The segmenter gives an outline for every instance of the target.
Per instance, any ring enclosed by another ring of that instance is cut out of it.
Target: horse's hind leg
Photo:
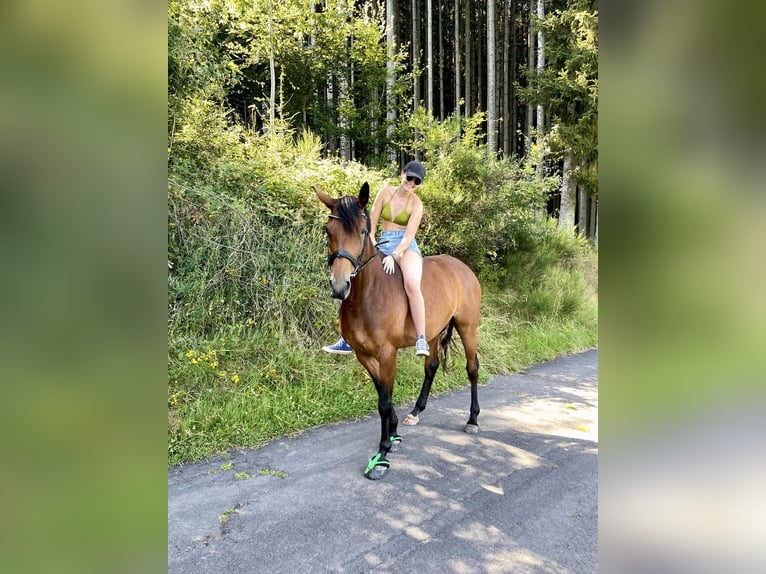
[[[478,433],[479,429],[478,422],[478,417],[480,410],[478,399],[478,375],[479,361],[477,356],[474,352],[473,360],[468,359],[466,368],[471,386],[471,400],[469,420],[466,422],[465,432],[473,434]]]
[[[440,363],[438,351],[438,345],[431,341],[430,348],[430,352],[425,362],[424,379],[419,396],[412,410],[403,420],[403,424],[410,426],[418,425],[419,419],[419,414],[425,410],[432,383]]]
[[[471,400],[469,418],[465,427],[465,432],[472,434],[478,433],[479,429],[478,424],[478,417],[480,410],[478,399],[478,376],[479,362],[477,354],[477,340],[476,333],[477,327],[476,323],[468,324],[464,324],[456,323],[456,328],[460,336],[464,347],[466,358],[466,369],[471,388]]]

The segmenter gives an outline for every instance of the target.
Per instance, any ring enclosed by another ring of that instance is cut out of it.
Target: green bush
[[[428,112],[418,111],[411,120],[415,141],[412,149],[422,156],[428,172],[421,194],[427,207],[422,234],[424,247],[428,253],[448,253],[462,260],[478,273],[488,278],[500,273],[506,256],[528,245],[537,244],[547,193],[557,185],[555,178],[539,178],[533,165],[534,159],[497,159],[490,157],[485,146],[478,144],[479,126],[483,119],[482,113],[458,122],[454,117],[439,123]]]

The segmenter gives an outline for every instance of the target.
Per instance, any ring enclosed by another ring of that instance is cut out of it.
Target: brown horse
[[[380,262],[381,258],[371,240],[370,218],[366,209],[369,199],[369,185],[365,182],[356,198],[348,196],[336,200],[315,189],[318,198],[331,210],[326,228],[332,297],[343,300],[340,310],[340,331],[353,349],[357,358],[370,374],[378,394],[378,409],[381,421],[381,435],[378,453],[369,460],[364,476],[373,480],[382,478],[391,466],[385,455],[396,450],[402,439],[397,433],[398,419],[392,403],[398,349],[414,346],[416,335],[399,267],[392,275],[386,274]],[[427,318],[426,335],[431,352],[425,360],[425,377],[415,406],[402,423],[406,425],[417,425],[419,413],[425,409],[432,381],[440,363],[439,348],[445,354],[454,327],[459,334],[466,354],[466,367],[471,386],[470,415],[464,431],[471,433],[478,432],[477,418],[480,411],[477,395],[478,365],[476,338],[481,300],[481,287],[474,273],[462,262],[448,255],[424,257],[421,284]]]

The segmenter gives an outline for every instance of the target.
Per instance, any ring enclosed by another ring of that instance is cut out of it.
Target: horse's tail
[[[449,322],[442,331],[439,336],[439,353],[444,373],[448,373],[447,353],[451,342],[454,325],[454,318],[451,318]]]

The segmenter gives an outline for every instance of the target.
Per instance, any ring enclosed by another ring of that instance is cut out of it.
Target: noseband
[[[374,257],[364,261],[368,237],[370,232],[369,228],[371,224],[367,211],[362,211],[366,221],[366,226],[362,229],[361,234],[363,238],[362,249],[360,255],[356,257],[348,251],[343,249],[336,250],[328,256],[328,266],[331,266],[335,259],[340,258],[344,258],[351,262],[354,268],[349,278],[353,279]],[[339,216],[331,214],[328,217],[332,219],[342,220]]]

